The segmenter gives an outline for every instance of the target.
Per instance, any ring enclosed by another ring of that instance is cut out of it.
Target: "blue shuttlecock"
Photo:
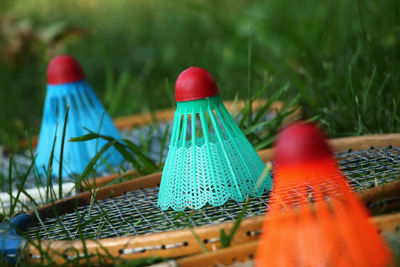
[[[222,205],[230,198],[237,201],[243,201],[250,195],[260,196],[267,189],[271,188],[272,180],[269,174],[256,189],[256,184],[264,169],[264,165],[260,157],[241,131],[223,104],[216,84],[213,78],[206,70],[196,67],[192,67],[181,73],[176,82],[175,89],[175,98],[177,102],[177,108],[174,118],[171,140],[167,157],[163,172],[158,199],[158,205],[163,209],[171,208],[178,211],[186,208],[199,209],[208,203],[214,206]]]
[[[55,136],[56,140],[54,151],[52,173],[55,177],[59,175],[60,155],[63,129],[67,107],[69,106],[69,114],[66,129],[63,156],[63,176],[68,176],[74,174],[81,174],[89,162],[107,141],[99,139],[82,142],[68,142],[70,138],[82,136],[89,133],[85,128],[98,133],[114,137],[116,139],[122,139],[112,120],[90,86],[85,80],[84,73],[80,65],[73,57],[66,55],[55,57],[49,64],[47,74],[48,83],[42,122],[37,149],[36,165],[40,173],[44,173],[47,168]],[[96,164],[96,171],[102,171],[106,169],[107,164],[114,165],[120,164],[124,159],[115,148],[110,148]]]

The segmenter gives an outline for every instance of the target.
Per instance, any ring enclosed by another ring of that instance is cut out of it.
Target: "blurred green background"
[[[40,125],[46,86],[46,68],[49,61],[55,55],[66,53],[73,55],[82,63],[88,80],[114,117],[173,106],[174,81],[182,70],[192,65],[206,68],[215,78],[224,99],[232,99],[237,95],[241,98],[248,98],[248,50],[251,43],[251,86],[256,93],[267,81],[272,80],[263,98],[272,95],[275,90],[287,84],[288,88],[281,100],[288,101],[299,94],[299,102],[303,107],[304,117],[318,116],[318,122],[332,136],[341,136],[400,131],[399,113],[400,109],[400,0],[365,1],[337,0],[333,1],[259,0],[247,1],[217,0],[179,0],[175,1],[147,0],[55,0],[3,0],[0,4],[0,144],[12,144],[24,137],[26,130],[37,135]]]

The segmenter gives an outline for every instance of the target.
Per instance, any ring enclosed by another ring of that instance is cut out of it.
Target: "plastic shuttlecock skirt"
[[[66,128],[62,164],[64,177],[69,175],[82,173],[87,165],[107,141],[100,139],[91,140],[82,142],[69,142],[68,140],[74,137],[79,137],[89,133],[86,129],[104,135],[110,136],[116,139],[122,139],[112,120],[91,88],[86,81],[80,81],[65,84],[55,85],[48,85],[41,128],[39,137],[39,141],[36,152],[37,152],[36,164],[40,173],[46,173],[54,141],[54,156],[52,166],[52,175],[58,176],[60,164],[60,157],[64,124],[67,108],[69,105],[69,114]],[[116,149],[112,147],[105,152],[96,164],[96,171],[104,171],[108,165],[119,165],[123,160],[123,158]]]
[[[296,209],[286,209],[279,212],[272,212],[267,215],[263,227],[263,232],[258,249],[258,254],[255,266],[362,266],[387,266],[390,261],[391,253],[378,233],[376,228],[368,219],[368,214],[362,204],[346,191],[341,199],[334,198],[328,201],[322,201],[311,205],[301,206]]]
[[[175,113],[170,146],[162,176],[158,201],[158,205],[164,210],[170,207],[176,210],[182,210],[186,208],[199,209],[208,203],[215,206],[223,205],[229,198],[238,201],[243,201],[250,195],[260,196],[266,189],[271,189],[272,180],[269,173],[257,189],[255,186],[264,168],[264,164],[255,150],[240,130],[223,104],[219,95],[208,98],[184,102],[179,102]]]
[[[270,200],[270,207],[263,226],[263,232],[258,250],[257,266],[385,266],[390,260],[390,252],[376,228],[369,220],[369,215],[367,210],[349,187],[344,176],[339,171],[333,157],[294,166],[277,166],[275,173],[275,184]]]

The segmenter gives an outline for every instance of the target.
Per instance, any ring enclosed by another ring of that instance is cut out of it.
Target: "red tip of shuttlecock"
[[[313,123],[297,122],[285,128],[281,131],[275,144],[275,160],[276,164],[296,164],[332,156],[332,152],[325,139],[325,136]]]
[[[175,88],[175,100],[178,102],[188,101],[202,99],[209,97],[214,96],[219,94],[218,88],[214,79],[208,71],[204,69],[197,67],[190,67],[182,72],[179,76],[176,81]]]
[[[48,67],[47,72],[47,76],[48,84],[54,85],[73,82],[79,81],[84,79],[84,73],[78,61],[72,57],[68,55],[61,55],[52,59]]]
[[[311,189],[314,197],[314,201],[324,199],[325,195],[336,196],[341,194],[341,190],[348,190],[346,179],[339,170],[334,156],[329,146],[326,141],[325,136],[313,123],[297,122],[285,128],[279,134],[275,146],[275,182],[273,195],[280,199],[277,202],[272,201],[271,205],[278,208],[284,205],[301,205],[308,203],[309,190]]]

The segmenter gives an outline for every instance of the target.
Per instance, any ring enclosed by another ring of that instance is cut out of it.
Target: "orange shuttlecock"
[[[325,136],[314,124],[298,122],[282,130],[275,144],[274,186],[271,195],[269,210],[266,215],[257,255],[256,266],[387,266],[391,259],[391,253],[377,229],[368,219],[369,215],[367,210],[348,185],[345,177],[339,170],[333,153],[325,140]]]

